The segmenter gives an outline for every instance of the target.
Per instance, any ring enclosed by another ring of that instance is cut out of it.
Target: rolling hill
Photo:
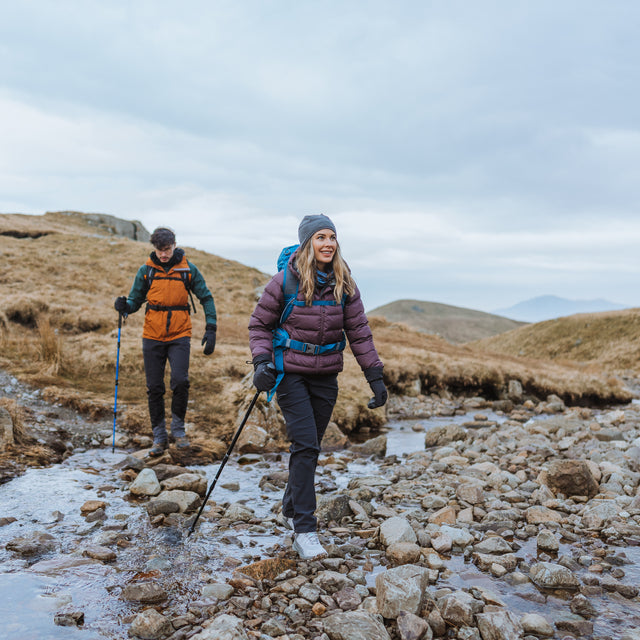
[[[418,331],[437,335],[454,344],[462,344],[509,331],[523,325],[524,323],[507,318],[475,310],[438,303],[413,300],[399,300],[376,308],[368,312],[368,316],[380,316],[391,322],[401,322]]]
[[[492,353],[528,358],[537,358],[560,362],[567,362],[600,367],[613,372],[629,371],[640,374],[640,309],[626,309],[624,310],[575,315],[524,326],[512,331],[474,342],[471,346]]]

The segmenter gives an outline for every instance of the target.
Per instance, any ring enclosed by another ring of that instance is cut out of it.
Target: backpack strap
[[[320,345],[291,339],[288,333],[282,326],[293,310],[294,306],[305,306],[305,301],[297,299],[299,288],[299,280],[293,270],[287,265],[284,271],[283,282],[284,306],[278,325],[273,332],[273,343],[274,363],[277,375],[275,384],[267,395],[267,402],[271,401],[284,375],[284,350],[289,349],[303,353],[318,355],[343,351],[346,346],[346,335],[343,330],[341,340],[332,344]],[[313,301],[311,306],[338,306],[336,300],[326,300],[324,301]],[[340,303],[343,309],[346,301],[346,293]]]
[[[179,278],[183,283],[188,294],[194,314],[197,313],[197,309],[193,299],[191,283],[191,273],[190,268],[186,269],[175,269],[174,271],[179,274],[180,278]],[[145,298],[150,288],[153,280],[158,270],[155,266],[147,265],[147,273],[145,277],[146,287]],[[176,310],[186,310],[181,306],[172,308]],[[154,308],[158,305],[147,305],[147,308]],[[191,313],[191,308],[187,305],[186,309]],[[177,278],[170,276],[165,279],[177,279]]]

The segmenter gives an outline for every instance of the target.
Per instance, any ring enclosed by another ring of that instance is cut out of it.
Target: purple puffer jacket
[[[292,339],[319,345],[325,345],[341,341],[343,329],[354,355],[362,370],[383,366],[375,348],[359,291],[356,286],[354,294],[346,299],[343,309],[341,304],[334,305],[294,306],[292,312],[282,325]],[[265,288],[250,319],[249,327],[250,347],[253,359],[262,354],[273,355],[272,332],[278,325],[284,306],[283,280],[285,272],[281,271],[272,278]],[[343,352],[334,352],[317,355],[286,349],[284,353],[284,372],[306,374],[335,374],[343,370]],[[316,288],[314,300],[330,301],[335,299],[333,285],[328,285],[321,289]],[[295,254],[291,258],[288,267],[292,267]],[[304,297],[299,292],[298,301]]]

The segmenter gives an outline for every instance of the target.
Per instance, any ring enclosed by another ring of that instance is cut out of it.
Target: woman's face
[[[330,229],[324,229],[315,233],[312,237],[312,245],[316,262],[319,268],[326,271],[331,264],[337,249],[337,240],[335,232]]]

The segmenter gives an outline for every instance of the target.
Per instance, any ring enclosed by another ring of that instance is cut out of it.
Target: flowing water
[[[169,607],[163,610],[169,617],[183,614],[201,598],[200,588],[212,578],[226,579],[238,562],[243,564],[275,555],[283,538],[282,531],[273,529],[273,508],[282,493],[262,490],[258,484],[265,473],[286,468],[286,453],[252,457],[247,465],[233,457],[226,466],[211,498],[212,505],[244,502],[264,524],[231,524],[225,531],[205,512],[194,535],[187,537],[187,527],[152,527],[142,504],[131,498],[115,465],[127,454],[106,449],[96,449],[74,454],[60,464],[46,469],[32,469],[0,487],[0,518],[17,518],[0,528],[0,639],[21,640],[128,638],[128,625],[139,608],[118,598],[121,587],[135,577],[153,576],[171,595]],[[448,576],[435,585],[457,588],[475,586],[490,590],[515,613],[538,612],[553,621],[555,614],[568,613],[568,601],[557,595],[540,593],[531,583],[515,586],[482,573],[461,554],[447,558]],[[595,621],[594,638],[618,638],[623,630],[640,628],[640,603],[609,593],[591,599],[601,613]],[[387,454],[401,459],[408,453],[424,450],[424,431],[437,424],[469,421],[469,415],[389,423]],[[347,454],[333,453],[333,458],[345,467],[337,473],[319,466],[318,481],[327,480],[341,490],[356,475],[384,475],[388,462],[354,458]],[[57,549],[40,557],[25,558],[4,548],[9,541],[35,531],[50,532],[59,543]],[[86,563],[81,551],[91,544],[114,545],[118,548],[116,564]],[[106,500],[108,518],[102,524],[87,522],[79,508],[93,498]],[[54,614],[66,605],[85,612],[82,628],[55,626]],[[626,583],[640,583],[640,548],[625,546],[624,552],[631,563],[624,566]],[[536,559],[535,539],[524,542],[515,554],[530,564]],[[202,468],[210,483],[218,468],[217,464]],[[383,567],[377,563],[369,576],[370,585]],[[571,545],[563,544],[560,552],[571,556]],[[489,415],[489,420],[501,420],[499,416]]]

